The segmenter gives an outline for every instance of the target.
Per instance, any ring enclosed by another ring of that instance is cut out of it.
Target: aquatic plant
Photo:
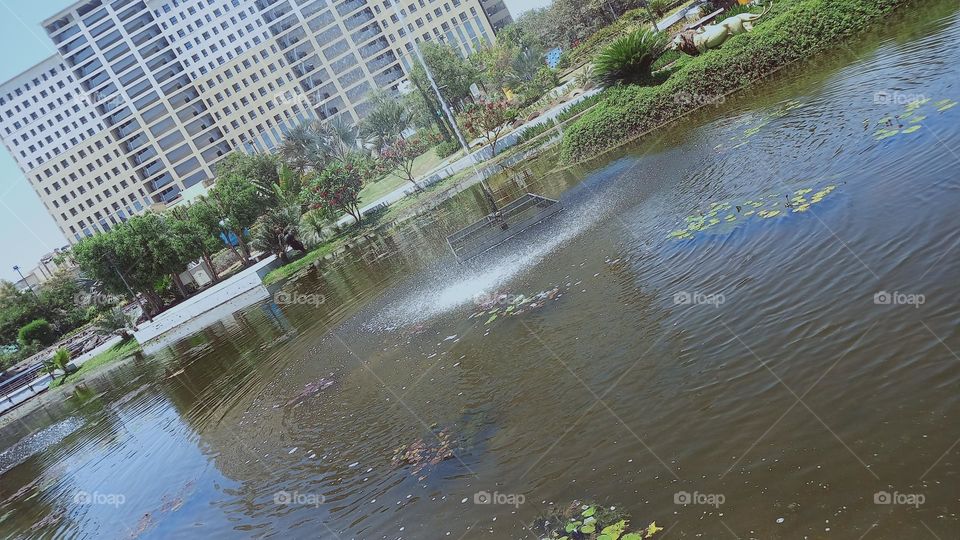
[[[481,310],[470,315],[468,319],[487,317],[484,324],[489,325],[501,317],[520,315],[545,306],[547,302],[555,300],[561,297],[570,284],[563,288],[559,286],[543,291],[532,296],[499,294],[492,295],[480,304]]]
[[[652,522],[644,528],[631,529],[629,514],[612,506],[608,507],[593,503],[587,504],[576,500],[564,508],[550,507],[546,513],[534,520],[529,529],[540,538],[547,538],[561,540],[639,540],[651,538],[663,529]]]
[[[653,79],[651,67],[663,51],[666,43],[665,35],[649,29],[640,29],[614,42],[602,50],[595,59],[593,64],[594,78],[598,83],[605,87],[621,84],[650,83]]]
[[[877,129],[873,134],[875,140],[880,141],[898,135],[914,133],[922,128],[921,122],[927,118],[928,114],[921,114],[921,109],[931,102],[931,98],[924,97],[904,104],[904,111],[896,115],[888,115],[881,118],[876,122]],[[957,101],[947,98],[933,103],[932,107],[936,110],[926,112],[941,114],[957,105]],[[865,122],[868,128],[870,123]]]
[[[803,188],[788,194],[773,193],[756,197],[745,201],[735,203],[723,202],[712,202],[707,211],[684,218],[685,227],[676,229],[669,233],[668,238],[680,240],[691,239],[697,234],[722,224],[732,224],[752,217],[768,219],[792,213],[802,213],[807,211],[814,205],[819,203],[836,189],[836,185],[831,184],[814,191],[814,188]]]

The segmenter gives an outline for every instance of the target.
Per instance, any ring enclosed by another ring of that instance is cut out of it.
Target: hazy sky
[[[45,210],[39,199],[5,148],[0,147],[0,279],[15,281],[19,278],[11,267],[19,265],[25,274],[35,266],[41,256],[68,243]],[[41,29],[39,22],[74,2],[68,0],[0,0],[0,82],[6,81],[54,53],[54,48]],[[505,0],[512,13],[516,15],[530,9],[547,5],[551,0]]]

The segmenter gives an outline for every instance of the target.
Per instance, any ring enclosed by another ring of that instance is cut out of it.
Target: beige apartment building
[[[508,9],[499,1],[463,0],[91,0],[75,3],[42,23],[58,53],[0,85],[0,138],[69,242],[104,231],[155,204],[176,202],[184,190],[214,177],[215,164],[230,151],[267,152],[276,149],[286,131],[305,120],[338,117],[356,123],[368,113],[367,94],[376,87],[395,92],[409,71],[417,42],[444,42],[465,54],[493,42],[495,30],[510,22]]]

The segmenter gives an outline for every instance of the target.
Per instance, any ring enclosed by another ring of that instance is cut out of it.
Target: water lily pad
[[[568,533],[576,531],[579,526],[580,528],[581,522],[579,521],[575,521],[568,523],[565,527],[565,532],[569,532]]]
[[[916,124],[907,128],[902,131],[903,134],[909,134],[914,132],[918,130],[922,127],[920,124]]]
[[[611,540],[617,540],[622,535],[626,528],[628,523],[627,520],[621,520],[613,524],[605,527],[604,527],[598,540],[604,536],[607,536]]]
[[[493,314],[495,315],[490,316],[486,322],[485,321],[485,325],[491,324],[493,322],[498,318],[498,315],[497,314]]]
[[[595,523],[591,522],[592,523],[582,525],[580,528],[580,532],[584,534],[591,534],[595,532],[596,528],[596,527]]]
[[[650,538],[658,532],[663,530],[663,528],[657,526],[655,521],[649,524],[646,530],[646,538]]]
[[[911,124],[916,124],[927,118],[927,116],[923,115],[913,117],[910,121]]]
[[[583,511],[581,515],[586,518],[587,517],[593,516],[596,512],[596,506],[592,506]]]
[[[881,129],[874,133],[875,140],[883,140],[898,134],[901,131],[898,129]]]
[[[947,110],[956,106],[959,102],[949,99],[945,99],[939,101],[934,104],[937,108],[937,112],[943,112]]]

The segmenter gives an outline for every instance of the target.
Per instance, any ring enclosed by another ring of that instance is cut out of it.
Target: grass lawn
[[[381,179],[366,186],[360,193],[360,200],[361,206],[369,204],[399,188],[410,183],[407,179],[396,174],[392,173]],[[433,170],[444,161],[436,155],[435,149],[432,148],[415,159],[412,171],[414,178],[420,178]],[[462,150],[448,159],[455,160],[464,154]]]
[[[79,367],[78,371],[64,378],[56,379],[51,383],[50,388],[55,388],[67,382],[76,382],[100,367],[118,360],[123,359],[133,354],[141,349],[140,345],[135,339],[131,338],[116,344],[92,358]]]
[[[264,285],[269,285],[288,278],[303,269],[312,264],[317,260],[335,251],[348,241],[349,236],[343,235],[329,240],[315,248],[302,257],[286,265],[269,272],[263,279]]]

